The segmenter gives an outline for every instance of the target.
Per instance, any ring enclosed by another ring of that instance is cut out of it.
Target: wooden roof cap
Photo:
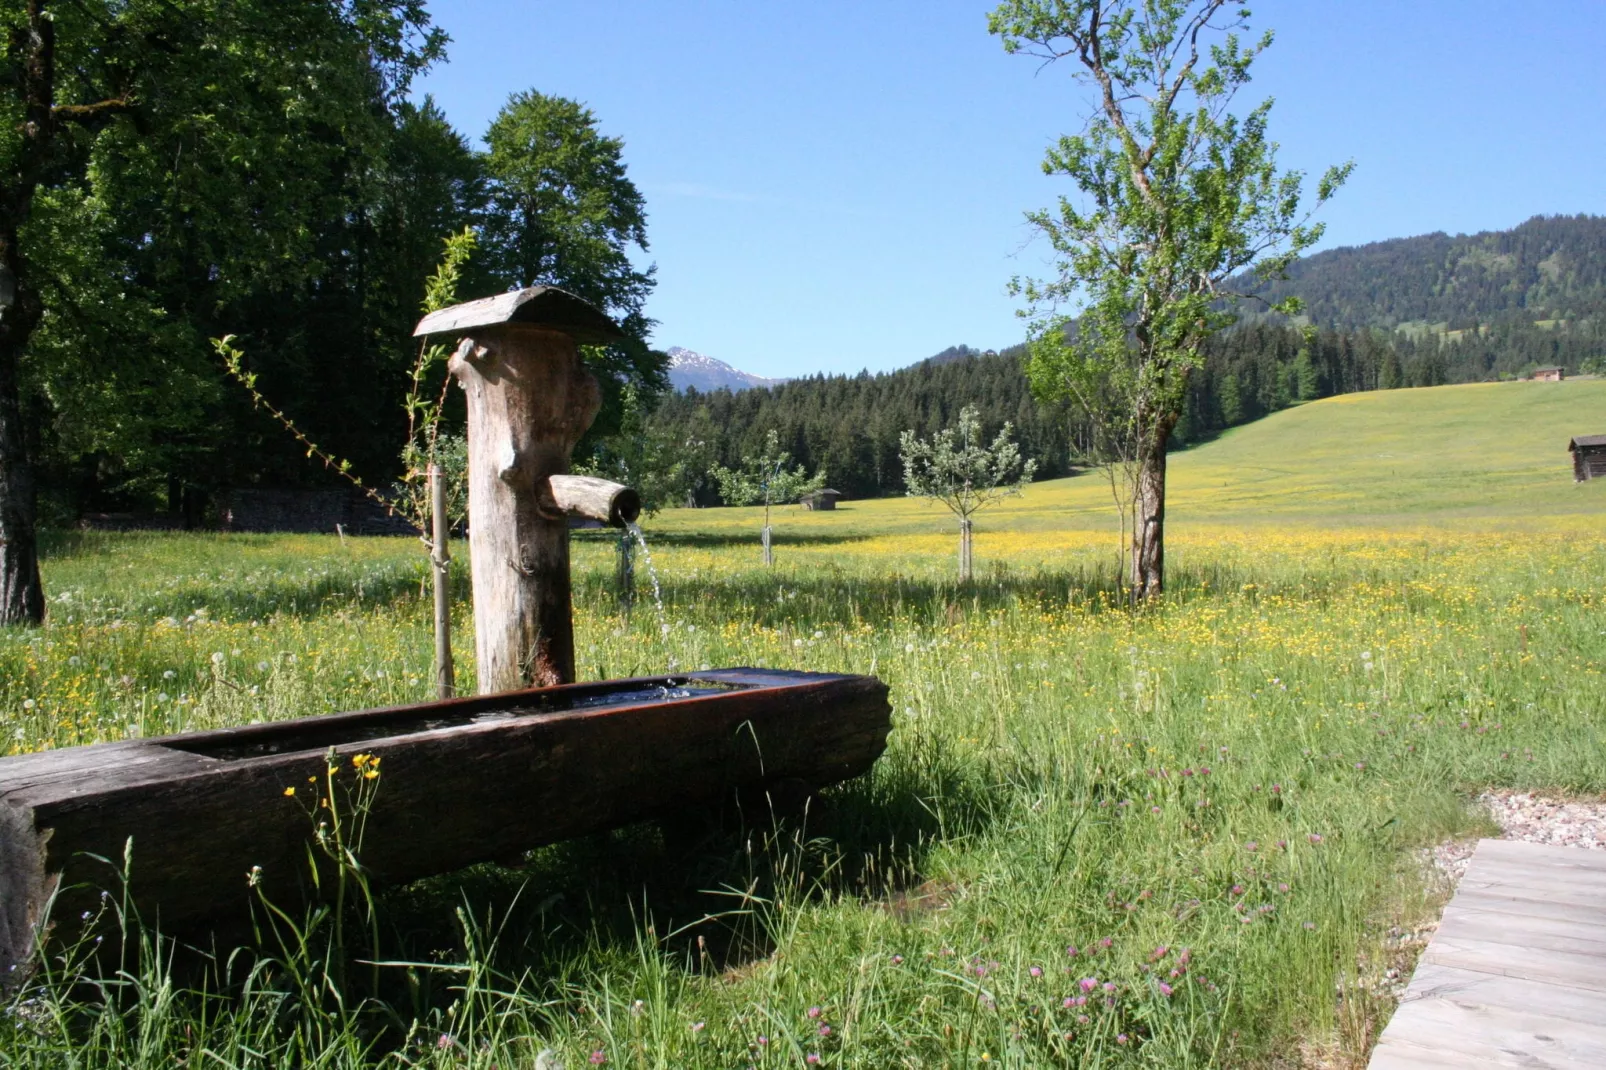
[[[462,333],[477,327],[514,323],[539,326],[566,334],[579,343],[604,344],[623,340],[627,337],[614,321],[594,305],[575,295],[555,287],[533,286],[451,306],[426,315],[412,332],[415,337],[449,333]]]
[[[1569,443],[1569,451],[1574,451],[1580,447],[1587,447],[1606,446],[1606,434],[1574,436]]]

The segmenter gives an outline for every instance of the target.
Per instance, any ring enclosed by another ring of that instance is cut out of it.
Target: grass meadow
[[[891,686],[895,717],[889,750],[869,776],[826,792],[803,821],[669,839],[650,825],[537,850],[524,859],[378,893],[379,945],[335,943],[328,923],[310,923],[304,945],[251,947],[197,968],[109,910],[102,933],[121,950],[118,969],[62,953],[11,994],[0,1024],[0,1066],[857,1067],[1270,1067],[1358,1065],[1391,1009],[1384,971],[1404,967],[1398,935],[1431,916],[1440,901],[1415,849],[1488,830],[1468,799],[1490,785],[1596,796],[1606,791],[1605,486],[1572,484],[1566,437],[1606,429],[1606,381],[1413,389],[1336,398],[1286,411],[1173,458],[1167,600],[1137,613],[1119,604],[1114,512],[1097,473],[1041,485],[977,518],[977,580],[954,584],[955,531],[945,512],[917,501],[845,502],[836,513],[785,512],[776,522],[776,566],[760,566],[756,510],[670,511],[646,524],[664,595],[622,615],[611,588],[613,540],[590,532],[575,538],[577,641],[582,679],[741,665],[876,673]],[[430,641],[422,550],[410,539],[59,533],[48,540],[49,625],[0,634],[0,737],[9,753],[430,698]],[[459,670],[473,683],[467,571],[457,574]],[[379,963],[343,983],[340,963]]]

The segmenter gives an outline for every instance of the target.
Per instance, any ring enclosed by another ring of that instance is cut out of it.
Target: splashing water
[[[644,533],[636,522],[626,522],[625,527],[640,546],[649,576],[661,634],[668,634],[669,627],[662,599],[660,579],[655,567]]]

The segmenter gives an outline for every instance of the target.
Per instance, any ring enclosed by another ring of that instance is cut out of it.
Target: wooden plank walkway
[[[1486,839],[1480,842],[1438,929],[1421,956],[1405,995],[1374,1050],[1368,1070],[1493,1067],[1606,1069],[1606,851]]]

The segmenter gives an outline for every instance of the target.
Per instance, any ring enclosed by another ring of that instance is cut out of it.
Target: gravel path
[[[1486,807],[1502,830],[1504,839],[1606,850],[1606,802],[1562,802],[1533,795],[1496,790],[1480,796],[1479,802]]]
[[[1502,830],[1501,839],[1602,850],[1606,850],[1606,802],[1567,802],[1527,793],[1499,790],[1483,793],[1477,800]],[[1464,873],[1476,845],[1475,840],[1445,842],[1431,849],[1431,863],[1447,877],[1452,889]]]

